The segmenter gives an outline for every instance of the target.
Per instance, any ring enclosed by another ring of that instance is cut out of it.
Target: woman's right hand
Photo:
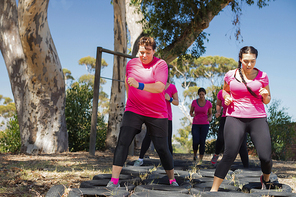
[[[233,99],[229,96],[226,96],[225,100],[224,101],[225,105],[227,105],[227,106],[231,104],[229,103],[231,103]]]

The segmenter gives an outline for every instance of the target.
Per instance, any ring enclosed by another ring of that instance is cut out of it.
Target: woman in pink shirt
[[[168,141],[169,149],[172,155],[173,155],[172,140],[172,113],[171,104],[178,106],[179,103],[178,94],[177,90],[175,85],[168,82],[167,81],[165,88],[165,98],[167,107],[168,115]],[[146,134],[142,142],[139,158],[139,159],[134,162],[134,166],[140,166],[144,164],[144,156],[147,151],[148,150],[151,143],[151,139],[149,135],[149,132],[146,132]]]
[[[209,129],[209,123],[212,119],[212,106],[211,102],[205,99],[206,91],[204,88],[199,88],[198,92],[199,98],[193,101],[191,105],[190,112],[191,117],[193,117],[192,130],[193,147],[194,155],[194,162],[197,158],[197,153],[198,147],[199,145],[199,162],[202,162],[203,157],[205,150],[205,142]]]
[[[125,84],[127,95],[127,100],[118,138],[117,145],[114,154],[112,170],[112,177],[106,187],[119,187],[119,176],[128,154],[129,147],[136,134],[140,133],[143,122],[146,125],[151,139],[160,158],[163,167],[166,171],[171,186],[179,186],[174,178],[174,167],[172,155],[169,150],[167,137],[168,133],[168,115],[164,91],[168,75],[168,66],[164,60],[154,57],[156,46],[154,39],[150,37],[142,37],[139,42],[139,58],[134,58],[127,63],[126,69]]]
[[[255,68],[256,60],[259,52],[252,46],[246,46],[241,49],[239,55],[239,63],[237,69],[227,72],[224,78],[223,98],[225,99],[225,104],[228,106],[226,116],[227,116],[224,129],[224,134],[225,148],[223,157],[217,166],[211,191],[218,191],[219,187],[221,184],[237,155],[246,133],[247,131],[250,135],[257,151],[261,164],[261,169],[263,174],[260,178],[262,189],[268,189],[272,187],[272,183],[269,180],[272,166],[271,151],[271,141],[264,104],[268,104],[271,99],[268,79],[267,74]]]
[[[219,125],[218,134],[215,146],[215,153],[212,158],[211,160],[211,164],[214,166],[216,166],[219,155],[222,151],[224,146],[224,128],[226,117],[227,105],[225,105],[223,95],[222,97],[223,90],[220,90],[218,93],[217,97],[216,108],[216,115],[215,113],[216,118],[219,118],[220,117],[222,108],[223,108],[223,112],[221,118],[219,122]],[[243,141],[239,151],[240,157],[243,164],[244,168],[248,168],[249,167],[249,163],[247,145],[247,132],[245,135],[244,141]]]

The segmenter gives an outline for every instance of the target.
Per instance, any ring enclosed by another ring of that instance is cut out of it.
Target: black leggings
[[[119,134],[118,141],[115,151],[113,161],[113,165],[119,166],[123,166],[127,158],[129,147],[135,136],[137,134],[141,131],[141,127],[144,122],[147,128],[147,132],[151,133],[150,137],[159,156],[163,167],[166,170],[171,170],[174,168],[173,159],[170,151],[168,147],[167,132],[168,128],[167,127],[167,119],[161,119],[142,116],[131,112],[125,112]],[[127,126],[128,124],[134,127]]]
[[[226,120],[224,130],[224,134],[225,148],[222,160],[218,164],[215,172],[215,176],[219,178],[224,179],[227,173],[235,159],[238,153],[245,136],[246,131],[249,133],[257,151],[261,164],[261,169],[264,174],[270,174],[272,166],[271,151],[271,141],[269,129],[267,121],[267,118],[243,118],[227,117]]]
[[[204,155],[205,149],[205,143],[206,139],[209,129],[209,124],[192,124],[192,136],[193,146],[193,150],[198,150],[198,145],[199,147],[199,153],[200,155]]]
[[[216,142],[215,150],[215,154],[217,155],[221,153],[224,146],[224,128],[226,117],[221,117],[220,122],[220,123],[218,131],[218,136]],[[241,146],[239,152],[244,168],[248,168],[249,166],[248,154],[247,145],[247,132],[245,135],[244,141],[243,141]]]
[[[149,148],[149,147],[151,143],[151,139],[149,135],[149,132],[147,131],[145,136],[142,142],[139,158],[143,159],[145,154]],[[172,154],[173,154],[172,143],[172,121],[170,120],[168,120],[168,143],[169,149],[171,153]]]

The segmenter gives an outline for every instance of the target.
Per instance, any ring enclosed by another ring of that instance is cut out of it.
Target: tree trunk
[[[17,20],[17,9],[15,0],[4,0],[0,2],[0,49],[4,59],[8,73],[10,81],[15,104],[18,116],[18,120],[21,132],[23,128],[23,123],[22,114],[26,109],[23,108],[23,104],[24,98],[26,94],[26,83],[28,76],[25,72],[27,70],[27,66],[19,34]]]
[[[137,13],[137,7],[129,4],[131,4],[131,0],[126,0],[126,18],[128,30],[130,34],[130,39],[132,55],[135,56],[137,55],[138,49],[137,40],[138,42],[139,38],[143,36],[143,27],[141,23],[138,23],[138,21],[141,21],[144,17],[142,13]]]
[[[138,21],[140,21],[144,18],[142,13],[137,13],[137,7],[130,5],[131,1],[132,0],[126,0],[126,14],[127,28],[129,32],[130,36],[130,41],[132,54],[133,56],[137,56],[138,50],[138,42],[140,38],[144,35],[143,32],[143,27],[141,23],[138,23]],[[141,145],[146,133],[146,126],[147,125],[143,124],[141,133],[135,136],[134,144],[134,148],[136,149],[140,149],[141,147]]]
[[[116,146],[120,128],[120,124],[122,120],[124,111],[125,103],[125,84],[121,82],[113,80],[112,82],[110,103],[109,114],[108,126],[106,144],[108,148],[112,147],[112,148]],[[114,16],[114,51],[117,52],[126,53],[127,51],[126,19],[125,16],[126,12],[125,5],[125,0],[113,0]],[[113,79],[121,80],[124,81],[125,73],[126,59],[115,55],[114,57],[113,70]]]
[[[11,46],[17,46],[17,49],[10,52],[16,56],[10,62],[5,60],[7,66],[11,81],[13,92],[16,103],[22,141],[21,152],[30,154],[42,152],[45,153],[53,153],[67,151],[68,147],[68,137],[66,128],[65,113],[65,85],[61,65],[48,27],[47,16],[48,0],[19,0],[18,16],[19,32],[15,28],[13,33],[19,41],[19,33],[23,51],[21,51],[20,43],[11,43],[15,41],[11,39],[8,41]],[[17,53],[22,54],[19,59]],[[22,60],[25,56],[26,63]],[[12,21],[16,25],[16,21]]]

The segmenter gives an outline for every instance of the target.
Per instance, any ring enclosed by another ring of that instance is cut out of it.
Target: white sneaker
[[[143,160],[137,160],[134,162],[134,166],[139,166],[143,165]]]

